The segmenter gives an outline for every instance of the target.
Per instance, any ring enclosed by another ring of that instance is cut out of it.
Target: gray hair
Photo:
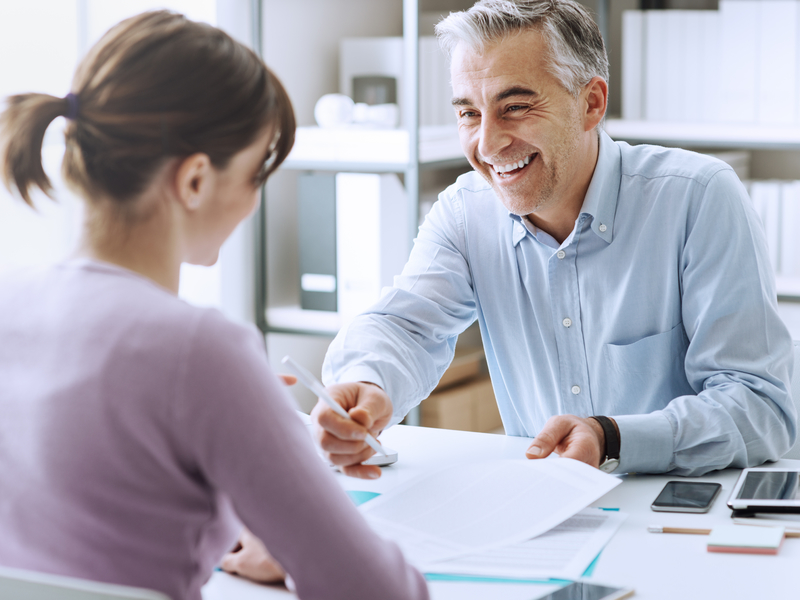
[[[608,60],[603,40],[599,29],[586,9],[573,0],[480,0],[469,10],[453,13],[438,23],[435,30],[441,46],[447,55],[451,55],[458,43],[463,42],[472,48],[482,50],[487,44],[499,41],[522,30],[535,29],[541,32],[548,44],[550,52],[550,70],[568,92],[577,97],[584,86],[595,77],[601,77],[607,82],[609,78]]]

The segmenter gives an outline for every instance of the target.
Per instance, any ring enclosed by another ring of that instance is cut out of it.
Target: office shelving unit
[[[400,100],[403,129],[380,132],[367,132],[370,143],[358,147],[354,156],[352,144],[347,152],[336,152],[336,132],[322,131],[315,132],[327,136],[324,153],[318,145],[304,143],[299,131],[294,151],[281,167],[282,171],[304,171],[394,173],[401,175],[408,198],[409,239],[416,237],[419,219],[420,177],[422,171],[457,167],[470,168],[461,150],[455,126],[428,128],[421,133],[419,126],[419,30],[420,0],[402,0],[403,28],[403,88]],[[272,305],[267,291],[268,284],[266,251],[270,229],[263,202],[257,220],[258,232],[256,246],[256,310],[258,325],[265,335],[282,334],[333,337],[341,326],[341,318],[337,312],[304,310],[299,306],[299,296],[296,304],[281,302]],[[254,21],[261,26],[261,1],[253,0]],[[418,424],[418,416],[416,412],[408,417],[406,423]],[[280,285],[299,286],[299,282],[281,280]],[[260,48],[264,33],[259,31],[256,38]],[[435,0],[431,0],[425,5],[432,4],[437,9]],[[445,2],[448,9],[453,2]]]
[[[369,131],[367,145],[359,146],[355,158],[350,146],[350,152],[335,152],[336,131],[320,131],[326,138],[327,151],[323,152],[309,144],[304,144],[299,132],[294,152],[280,168],[286,170],[342,172],[395,173],[403,175],[408,201],[409,238],[416,237],[419,218],[420,172],[426,169],[438,169],[463,166],[468,169],[468,162],[461,151],[455,126],[430,128],[421,135],[419,125],[419,0],[403,0],[404,89],[401,101],[404,129],[381,132]],[[339,314],[333,312],[303,310],[298,305],[268,306],[265,293],[257,312],[264,317],[261,327],[265,333],[305,333],[321,335],[335,335],[341,325]],[[265,247],[263,236],[261,246],[262,252]]]

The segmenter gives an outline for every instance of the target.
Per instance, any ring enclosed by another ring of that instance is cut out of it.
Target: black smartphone
[[[654,511],[699,513],[707,513],[721,489],[721,484],[712,482],[680,481],[669,481],[650,507]]]
[[[584,582],[574,582],[550,594],[537,598],[537,600],[621,600],[628,598],[634,594],[634,590],[627,588],[618,588]]]

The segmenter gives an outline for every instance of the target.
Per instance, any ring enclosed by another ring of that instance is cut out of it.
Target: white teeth
[[[501,166],[495,165],[493,167],[496,173],[503,174],[514,170],[523,168],[525,165],[530,164],[531,156],[527,156],[517,162]]]

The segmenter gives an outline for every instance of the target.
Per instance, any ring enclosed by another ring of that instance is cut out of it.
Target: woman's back
[[[78,260],[4,282],[0,289],[0,411],[4,416],[0,423],[0,527],[4,540],[0,547],[1,564],[163,589],[175,597],[194,596],[221,554],[233,545],[240,528],[226,500],[218,494],[199,469],[191,447],[204,432],[194,430],[193,412],[219,411],[221,398],[193,394],[191,369],[196,369],[198,345],[207,342],[212,321],[221,336],[219,349],[242,342],[241,352],[257,353],[254,336],[209,311],[190,307],[143,277],[108,264]],[[153,583],[179,581],[182,589],[169,589]],[[277,389],[271,402],[285,401]],[[196,554],[185,550],[196,545]]]
[[[388,597],[425,597],[424,582],[404,562],[398,549],[377,539],[364,524],[316,454],[279,381],[268,369],[262,338],[255,330],[232,324],[214,310],[193,308],[141,276],[112,265],[80,258],[46,270],[4,279],[0,285],[0,500],[0,564],[157,589],[177,599],[200,599],[200,587],[241,530],[234,509],[295,579],[300,596],[325,598]]]

